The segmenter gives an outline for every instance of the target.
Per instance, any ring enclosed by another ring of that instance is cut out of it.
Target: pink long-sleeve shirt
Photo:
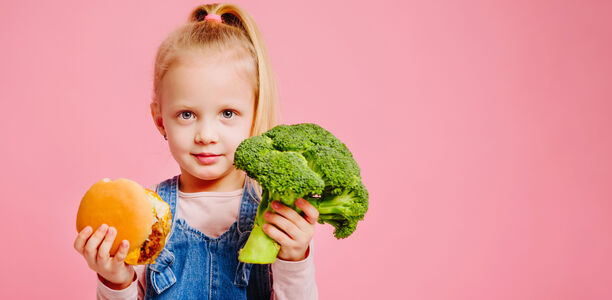
[[[175,218],[182,218],[191,226],[199,230],[209,237],[216,238],[229,229],[238,218],[243,189],[227,192],[209,192],[187,193],[179,191]],[[315,280],[315,272],[312,242],[311,242],[308,257],[301,261],[287,261],[277,258],[276,262],[271,265],[273,277],[273,289],[271,299],[275,300],[288,299],[318,299],[318,292]],[[98,299],[118,300],[123,299],[143,299],[146,288],[145,272],[146,266],[142,265],[135,266],[136,278],[131,285],[122,290],[114,290],[107,287],[98,279],[96,294]]]

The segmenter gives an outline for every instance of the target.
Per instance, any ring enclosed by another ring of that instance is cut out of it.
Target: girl
[[[269,61],[261,36],[252,18],[238,6],[227,4],[213,4],[199,7],[193,11],[187,24],[176,29],[159,47],[155,63],[154,94],[151,111],[156,127],[168,142],[170,151],[180,167],[180,174],[152,187],[170,206],[173,214],[172,227],[166,246],[153,265],[132,267],[124,262],[129,246],[127,241],[123,240],[118,252],[111,256],[109,250],[117,233],[115,228],[102,225],[94,233],[91,227],[84,228],[75,239],[74,246],[98,276],[97,297],[103,299],[317,299],[312,253],[310,248],[318,213],[312,205],[300,198],[296,203],[304,212],[304,216],[277,202],[273,204],[276,212],[266,215],[267,224],[263,230],[281,245],[277,261],[271,265],[252,265],[239,262],[237,252],[244,245],[251,229],[261,191],[258,184],[232,165],[234,152],[241,141],[250,136],[262,134],[276,124],[276,93]]]

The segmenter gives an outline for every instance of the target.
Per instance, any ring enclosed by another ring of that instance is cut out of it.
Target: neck
[[[185,193],[208,192],[225,192],[234,191],[242,188],[243,186],[246,175],[242,171],[235,169],[228,174],[217,179],[209,180],[203,180],[196,177],[183,170],[179,178],[179,190]]]

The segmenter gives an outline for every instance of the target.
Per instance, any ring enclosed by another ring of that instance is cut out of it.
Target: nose
[[[196,132],[194,139],[195,143],[200,143],[205,144],[216,143],[218,140],[218,133],[213,122],[202,122],[202,124],[201,124]]]

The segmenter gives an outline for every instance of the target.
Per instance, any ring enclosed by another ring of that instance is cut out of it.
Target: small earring
[[[164,133],[164,139],[167,140],[168,140],[166,135]]]

